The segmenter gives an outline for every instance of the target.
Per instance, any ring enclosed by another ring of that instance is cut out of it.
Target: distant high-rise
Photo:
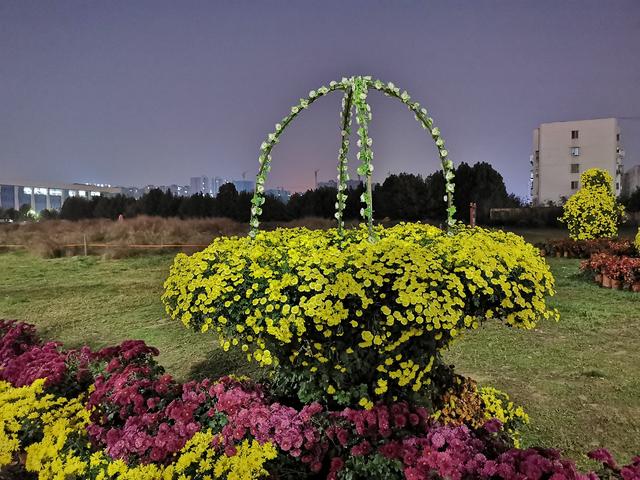
[[[243,192],[252,192],[254,191],[255,183],[254,181],[246,180],[236,180],[232,182],[234,185],[238,193]]]
[[[276,189],[268,189],[265,191],[265,195],[273,197],[278,199],[284,203],[286,203],[290,200],[291,195],[290,191],[285,190],[282,188],[278,188]]]
[[[317,188],[327,187],[332,188],[336,188],[337,190],[337,181],[332,179],[327,181],[317,183]],[[362,183],[362,181],[360,180],[347,180],[346,185],[347,185],[347,189],[355,189],[359,187]]]
[[[211,177],[211,184],[212,194],[213,196],[217,196],[219,192],[220,187],[226,183],[228,183],[227,180],[217,176],[213,177]]]
[[[560,202],[574,194],[580,187],[580,174],[591,168],[599,168],[607,170],[615,181],[613,187],[617,195],[621,194],[624,151],[621,146],[619,125],[615,118],[545,123],[536,128],[533,133],[534,152],[531,158],[531,197],[533,204],[538,205],[550,202]]]
[[[191,195],[198,193],[205,194],[212,194],[211,183],[209,177],[205,176],[201,176],[197,177],[191,177],[190,182],[190,191],[189,189]]]

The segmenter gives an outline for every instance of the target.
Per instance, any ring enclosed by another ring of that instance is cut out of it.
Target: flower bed
[[[477,389],[472,382],[461,380],[449,400],[476,392],[480,394],[484,418],[470,408],[452,406],[433,415],[424,408],[401,401],[375,404],[370,410],[349,408],[330,411],[316,401],[300,407],[286,406],[249,379],[227,378],[180,384],[164,373],[154,359],[158,352],[140,341],[130,341],[94,353],[87,348],[69,351],[40,342],[32,326],[0,320],[0,473],[17,478],[65,479],[180,479],[213,478],[244,480],[257,478],[400,479],[468,478],[473,479],[598,479],[596,473],[580,474],[573,463],[552,449],[514,448],[510,436],[499,420],[486,417],[496,415],[509,425],[512,419],[523,419],[523,414],[495,389]],[[598,449],[590,455],[603,463],[603,477],[629,480],[640,477],[640,456],[627,466],[619,467],[607,451]],[[34,354],[46,347],[47,356]],[[44,367],[54,359],[55,369]],[[19,371],[16,366],[22,365],[27,374]],[[445,424],[446,417],[456,420]]]
[[[612,255],[605,253],[593,254],[589,259],[581,262],[580,267],[582,271],[590,273],[595,282],[607,288],[622,289],[628,289],[636,292],[640,292],[640,257],[633,257]]]
[[[540,250],[542,255],[570,258],[588,258],[592,255],[600,253],[605,253],[613,255],[621,255],[632,256],[637,254],[638,250],[631,241],[627,240],[604,239],[584,240],[558,239],[560,240],[551,240],[535,244]]]

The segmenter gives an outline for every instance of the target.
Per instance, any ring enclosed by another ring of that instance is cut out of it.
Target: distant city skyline
[[[429,109],[455,163],[489,161],[503,176],[510,192],[527,197],[532,128],[547,122],[613,117],[619,118],[627,169],[640,163],[640,57],[640,1],[528,1],[493,0],[436,2],[364,0],[226,2],[143,0],[132,2],[47,2],[23,0],[0,2],[0,177],[103,183],[118,185],[168,185],[179,179],[214,172],[222,178],[254,179],[260,143],[295,102],[311,90],[342,76],[369,74],[397,84]],[[291,126],[273,152],[273,169],[267,187],[303,191],[314,186],[314,170],[323,181],[334,179],[339,145],[338,120],[340,94],[320,101]],[[427,175],[439,168],[434,147],[405,109],[380,95],[371,94],[375,181],[382,181],[388,173],[408,172]]]

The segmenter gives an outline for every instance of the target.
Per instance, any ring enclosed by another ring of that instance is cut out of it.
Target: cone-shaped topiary
[[[618,203],[612,191],[612,178],[606,170],[593,168],[586,171],[581,175],[581,189],[570,198],[563,207],[563,214],[560,220],[567,225],[571,240],[585,240],[603,238],[612,238],[617,236],[618,226],[624,214],[624,207]]]

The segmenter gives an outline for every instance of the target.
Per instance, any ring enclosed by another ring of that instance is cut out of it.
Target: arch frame
[[[331,81],[328,86],[322,86],[315,90],[311,90],[306,98],[301,98],[297,104],[291,107],[289,114],[276,124],[274,132],[268,134],[260,148],[259,165],[254,192],[251,202],[250,237],[255,237],[260,224],[259,219],[264,201],[265,184],[271,167],[271,152],[280,139],[283,132],[294,119],[318,99],[335,91],[344,91],[340,116],[341,144],[338,156],[338,184],[336,202],[336,217],[338,224],[338,229],[342,234],[344,227],[343,216],[347,195],[349,138],[351,133],[352,114],[355,109],[358,128],[358,174],[365,178],[365,191],[361,198],[363,205],[360,213],[368,228],[370,241],[375,241],[375,234],[373,230],[373,212],[371,176],[373,172],[373,160],[372,140],[368,133],[368,125],[371,118],[371,108],[367,102],[368,90],[377,90],[385,95],[399,100],[413,113],[414,117],[431,136],[437,148],[445,182],[445,191],[444,200],[447,204],[447,227],[453,227],[455,223],[455,208],[453,204],[454,182],[454,167],[439,130],[429,116],[426,108],[413,101],[406,90],[401,90],[391,82],[386,83],[368,76],[355,76],[348,78],[344,77],[339,81]]]

